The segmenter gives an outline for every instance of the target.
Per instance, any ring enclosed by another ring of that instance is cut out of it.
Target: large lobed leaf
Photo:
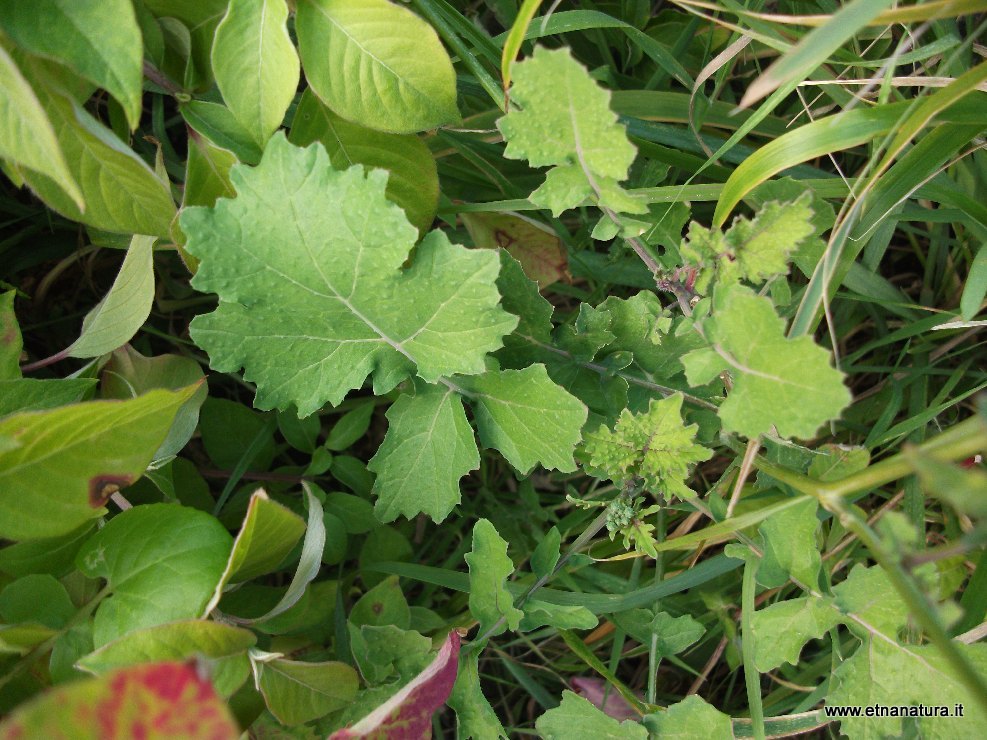
[[[484,355],[502,346],[502,337],[514,328],[517,319],[501,309],[495,282],[500,265],[496,254],[482,250],[470,251],[452,244],[439,232],[431,232],[419,246],[412,267],[401,269],[417,237],[402,210],[385,199],[386,173],[356,167],[335,171],[320,143],[301,150],[276,134],[257,168],[234,167],[230,175],[239,197],[218,202],[214,208],[188,208],[180,222],[189,239],[187,250],[203,262],[192,283],[199,290],[216,292],[221,299],[217,311],[192,321],[192,338],[209,353],[212,367],[225,373],[245,368],[245,378],[257,384],[257,407],[285,409],[295,403],[300,417],[309,415],[327,402],[337,404],[372,373],[378,395],[415,374],[429,382],[456,373],[470,375],[484,371]]]

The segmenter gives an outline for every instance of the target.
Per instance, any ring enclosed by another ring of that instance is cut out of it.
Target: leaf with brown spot
[[[113,488],[135,480],[141,476],[168,432],[179,409],[198,389],[197,384],[177,391],[156,390],[127,401],[97,401],[75,404],[48,411],[13,414],[0,421],[0,439],[9,437],[15,445],[0,450],[0,537],[17,540],[35,539],[62,535],[103,514],[102,503],[113,493]]]
[[[560,238],[548,228],[537,222],[516,214],[500,213],[463,213],[462,219],[476,246],[489,249],[503,248],[521,264],[526,275],[537,282],[541,289],[561,280],[571,282],[571,276],[568,271],[568,261],[565,246]]]

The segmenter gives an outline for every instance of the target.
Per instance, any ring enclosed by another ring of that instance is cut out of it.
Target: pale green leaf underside
[[[142,37],[130,0],[101,0],[97,2],[80,2],[76,0],[34,0],[30,2],[7,2],[0,4],[0,27],[19,45],[26,50],[64,63],[73,70],[109,92],[122,105],[131,128],[135,128],[141,116],[142,78]]]
[[[829,353],[806,336],[789,339],[784,336],[784,324],[775,312],[770,300],[756,295],[747,288],[731,287],[724,298],[716,298],[714,317],[704,323],[707,335],[721,360],[716,364],[710,350],[696,350],[683,358],[690,384],[701,384],[708,381],[710,372],[729,369],[734,379],[734,387],[718,411],[725,429],[753,438],[774,428],[781,437],[812,438],[822,424],[837,417],[850,401],[850,393],[843,384],[843,375],[831,366]]]
[[[334,111],[348,120],[382,131],[409,133],[426,130],[459,120],[456,98],[455,73],[450,59],[433,28],[406,8],[386,0],[298,0],[296,23],[300,53],[308,81],[315,93]]]
[[[209,353],[212,367],[225,373],[244,368],[246,378],[258,385],[256,405],[262,409],[297,407],[300,416],[307,416],[327,402],[338,404],[348,391],[360,387],[371,372],[378,394],[415,374],[429,382],[457,373],[472,375],[484,371],[484,355],[502,346],[502,337],[513,329],[517,319],[501,309],[495,282],[500,265],[496,254],[482,250],[470,251],[452,244],[439,232],[433,232],[420,244],[412,267],[401,270],[417,235],[400,208],[385,199],[386,173],[376,169],[367,175],[359,165],[341,172],[333,169],[321,144],[302,149],[290,145],[281,134],[273,137],[258,168],[235,167],[230,175],[239,197],[218,202],[214,208],[186,208],[181,220],[189,252],[203,261],[192,283],[198,290],[216,292],[221,299],[217,311],[192,320],[191,337]]]
[[[470,578],[469,607],[472,614],[479,622],[479,635],[483,637],[503,616],[504,622],[491,635],[502,634],[507,627],[516,631],[524,613],[513,606],[513,597],[506,587],[506,580],[514,571],[513,563],[507,554],[507,542],[500,537],[493,524],[485,519],[481,519],[474,525],[471,552],[466,554],[465,558],[469,568]]]
[[[226,15],[217,28],[212,53],[212,66],[217,85],[228,107],[261,147],[280,125],[298,87],[300,64],[286,26],[288,10],[284,0],[232,0]]]
[[[445,518],[460,500],[459,479],[479,466],[480,460],[472,430],[466,417],[461,398],[452,390],[443,386],[423,386],[416,395],[402,395],[387,413],[389,425],[385,440],[367,467],[377,474],[373,490],[377,498],[375,513],[382,522],[389,522],[402,515],[410,518],[423,511],[437,522]]]
[[[79,208],[85,207],[82,195],[69,169],[56,139],[54,130],[34,92],[6,51],[0,46],[0,158],[6,159],[21,167],[36,171],[56,181]]]
[[[137,332],[149,316],[154,296],[154,279],[152,257],[152,246],[155,238],[137,235],[132,240],[117,276],[110,290],[100,303],[84,318],[81,336],[68,349],[69,357],[92,358],[111,352],[129,341]]]
[[[770,588],[781,586],[791,577],[808,589],[818,588],[818,576],[821,565],[821,559],[816,536],[820,523],[816,514],[818,508],[815,499],[807,498],[793,506],[770,516],[759,528],[764,544],[764,556],[757,572],[757,579],[763,585]]]
[[[331,111],[308,89],[303,93],[293,118],[289,141],[299,146],[306,146],[314,141],[319,141],[325,146],[334,167],[344,169],[355,164],[361,164],[368,168],[380,168],[389,172],[386,195],[404,210],[410,222],[424,234],[432,224],[438,207],[439,185],[436,163],[429,148],[418,136],[395,134],[378,131],[347,121]]]

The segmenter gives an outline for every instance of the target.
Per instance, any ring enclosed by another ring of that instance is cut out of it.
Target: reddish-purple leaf
[[[226,705],[218,697],[207,679],[203,678],[191,663],[155,663],[125,668],[97,678],[78,681],[45,693],[20,707],[0,726],[0,740],[19,740],[23,738],[72,738],[76,740],[122,740],[132,738],[148,740],[180,737],[186,740],[235,740],[240,732]]]
[[[457,675],[461,640],[459,634],[453,630],[449,635],[435,659],[419,674],[396,694],[354,725],[335,732],[329,740],[426,740],[431,737],[431,719],[433,714],[444,705],[450,694]]]
[[[576,692],[606,714],[618,720],[639,720],[641,714],[636,711],[624,697],[611,687],[608,689],[607,683],[602,679],[595,677],[577,677],[572,679],[570,683]]]

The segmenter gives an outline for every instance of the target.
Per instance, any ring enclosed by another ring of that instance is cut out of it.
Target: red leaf
[[[450,694],[457,675],[460,644],[459,634],[454,631],[450,633],[433,662],[396,694],[358,722],[350,727],[339,730],[332,735],[329,740],[423,740],[431,737],[431,716],[443,706]]]
[[[141,738],[146,740],[181,737],[185,740],[236,740],[240,732],[227,707],[217,696],[209,682],[198,673],[194,665],[179,663],[156,663],[125,668],[100,677],[76,682],[47,692],[18,708],[0,727],[0,740],[49,737],[102,740]]]

